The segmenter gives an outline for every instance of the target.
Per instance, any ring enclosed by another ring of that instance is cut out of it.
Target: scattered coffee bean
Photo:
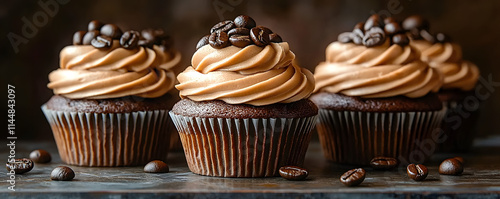
[[[88,25],[88,31],[92,31],[96,30],[99,31],[103,25],[100,21],[95,20],[91,21]]]
[[[403,33],[404,31],[399,24],[400,23],[394,22],[389,22],[391,23],[386,23],[384,27],[384,31],[389,35],[393,35],[399,33]]]
[[[288,180],[303,180],[308,176],[308,172],[306,169],[295,166],[284,166],[279,169],[279,174],[284,178]]]
[[[84,31],[78,31],[74,33],[73,38],[73,45],[82,45],[83,43],[83,39],[85,35],[88,32]]]
[[[51,161],[51,157],[50,153],[42,149],[38,149],[31,152],[29,156],[32,161],[36,163],[47,163]]]
[[[197,50],[202,47],[208,44],[209,44],[209,39],[210,35],[206,35],[200,39],[196,46],[196,50]]]
[[[416,164],[411,164],[407,166],[407,173],[410,178],[416,181],[420,181],[424,180],[427,176],[428,175],[428,171],[427,167],[421,164],[415,165]]]
[[[154,160],[145,165],[144,170],[144,172],[149,173],[167,173],[169,172],[169,168],[167,164],[165,162],[158,160]]]
[[[424,39],[431,43],[435,43],[436,40],[435,37],[426,30],[421,30],[420,32],[420,36]]]
[[[465,161],[463,157],[458,156],[456,157],[453,158],[457,160],[461,163],[462,163],[463,166],[465,162]]]
[[[255,27],[250,30],[250,36],[255,45],[260,46],[264,46],[268,44],[269,44],[270,40],[269,38],[269,34],[273,33],[268,29],[264,27],[260,26],[257,27]],[[269,33],[270,31],[271,33]]]
[[[413,16],[408,17],[403,21],[402,25],[403,29],[408,30],[416,29],[421,30],[428,30],[429,28],[429,22],[426,20],[421,16],[417,15],[413,15]]]
[[[112,45],[113,39],[111,37],[102,35],[100,35],[91,41],[91,45],[99,49],[108,48]]]
[[[463,165],[460,161],[459,159],[451,158],[449,159],[447,159],[442,162],[439,167],[439,173],[445,175],[458,175],[462,174],[463,170]]]
[[[28,172],[32,170],[34,166],[34,164],[32,160],[31,159],[23,158],[21,159],[14,159],[14,162],[10,162],[6,163],[6,169],[10,172],[12,169],[16,174],[20,174]]]
[[[275,33],[271,33],[270,35],[269,33],[269,38],[270,42],[277,43],[278,43],[282,42],[282,38],[277,34]]]
[[[98,36],[99,35],[99,31],[95,30],[91,30],[93,31],[88,31],[84,36],[82,42],[83,45],[90,45],[92,40]]]
[[[128,49],[132,49],[137,47],[140,37],[140,33],[136,31],[130,30],[131,31],[127,31],[121,36],[120,41],[120,45],[125,48]]]
[[[226,32],[226,33],[230,30],[234,28],[235,26],[234,22],[230,20],[226,20],[218,23],[211,28],[210,33],[219,32]]]
[[[442,33],[438,33],[437,35],[436,33],[436,38],[437,42],[443,43],[450,42],[450,39],[446,34]]]
[[[102,26],[100,30],[101,35],[107,36],[112,38],[113,39],[120,39],[121,35],[122,35],[122,31],[121,30],[117,25],[113,24],[107,24],[103,26]]]
[[[370,166],[375,169],[380,170],[389,170],[394,168],[397,167],[398,163],[398,162],[395,158],[389,157],[374,157],[370,162]]]
[[[360,184],[364,181],[366,173],[364,169],[360,168],[355,168],[357,169],[353,169],[346,172],[340,177],[340,180],[344,185],[349,186],[356,186]]]
[[[68,181],[72,180],[75,176],[75,175],[74,171],[70,168],[65,166],[59,166],[52,170],[51,175],[51,180],[60,181]]]
[[[235,26],[239,28],[245,28],[250,29],[256,26],[256,22],[250,17],[245,15],[241,15],[237,17],[236,17],[234,21]]]
[[[337,40],[342,43],[348,43],[352,42],[352,37],[354,36],[353,33],[349,32],[346,32],[339,34]]]
[[[229,38],[226,32],[224,32],[216,31],[211,34],[209,38],[209,43],[213,48],[217,48],[218,49],[223,48],[229,45],[230,43]]]
[[[405,46],[409,44],[410,41],[407,35],[405,34],[397,34],[392,37],[392,41],[393,43],[401,46]]]
[[[379,27],[374,27],[367,31],[364,37],[363,38],[363,44],[368,47],[371,47],[383,44],[385,41],[385,34],[383,30]]]
[[[383,26],[383,21],[379,15],[375,14],[371,16],[367,19],[367,20],[364,25],[364,30],[367,31],[374,27],[377,27],[382,28]]]

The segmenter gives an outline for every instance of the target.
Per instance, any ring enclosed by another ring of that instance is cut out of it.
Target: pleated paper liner
[[[443,105],[448,108],[441,125],[441,127],[446,135],[446,140],[442,143],[438,145],[437,152],[449,152],[453,153],[460,152],[468,152],[472,146],[475,135],[475,131],[474,128],[479,116],[479,110],[468,110],[463,106],[458,105],[463,102],[450,101],[452,102],[444,102]]]
[[[385,113],[371,112],[339,111],[333,111],[324,109],[320,109],[317,127],[319,137],[325,157],[329,160],[339,163],[358,165],[368,165],[371,159],[378,156],[392,157],[413,163],[419,163],[423,162],[431,155],[433,151],[428,151],[426,147],[433,147],[431,146],[426,146],[434,130],[439,127],[446,110],[444,107],[442,111],[422,112],[389,112]]]
[[[142,111],[127,113],[89,113],[56,111],[50,110],[43,104],[42,109],[52,129],[61,159],[67,164],[83,166],[97,166],[101,167],[114,166],[128,166],[143,165],[154,159],[165,160],[167,156],[170,142],[170,132],[166,131],[168,125],[173,125],[168,116],[168,110]]]
[[[228,177],[269,177],[278,175],[278,171],[281,166],[290,165],[302,166],[311,135],[311,131],[314,126],[316,116],[303,118],[284,118],[250,119],[207,118],[193,117],[187,117],[175,114],[170,111],[170,115],[179,133],[186,157],[189,168],[193,173],[209,176]]]

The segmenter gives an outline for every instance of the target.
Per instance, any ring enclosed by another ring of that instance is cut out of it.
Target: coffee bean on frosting
[[[248,45],[252,44],[252,41],[249,34],[250,34],[250,30],[246,28],[235,28],[233,29],[232,29],[228,32],[229,38],[230,43],[235,46],[238,47],[242,48]]]
[[[393,36],[392,39],[393,44],[398,44],[396,45],[404,46],[408,45],[410,41],[409,40],[408,36],[405,34],[397,34]]]
[[[437,33],[435,37],[437,41],[438,42],[443,43],[450,42],[450,40],[449,36],[445,35],[447,34],[441,33]]]
[[[259,26],[251,29],[250,34],[251,38],[255,45],[260,46],[264,46],[268,44],[269,44],[270,41],[269,36],[272,32],[268,29],[264,27],[260,26]]]
[[[393,35],[395,34],[404,32],[404,31],[400,25],[398,24],[400,23],[394,22],[388,22],[390,23],[386,23],[384,27],[384,31],[389,35]]]
[[[212,33],[209,38],[209,43],[213,48],[217,48],[218,49],[226,47],[230,44],[228,35],[226,32],[222,31],[216,31]]]
[[[112,45],[113,39],[111,37],[103,35],[99,35],[91,41],[91,45],[95,47],[96,48],[101,49],[110,47]]]
[[[73,45],[82,45],[83,43],[83,38],[87,32],[85,31],[78,31],[74,33],[73,38]]]
[[[205,36],[201,38],[198,42],[196,46],[196,50],[197,50],[202,47],[208,44],[209,44],[209,39],[210,35],[205,35]]]
[[[256,26],[256,22],[250,17],[245,15],[240,15],[234,19],[234,23],[236,27],[241,28],[245,28],[250,29]]]
[[[402,25],[403,29],[408,30],[416,29],[421,30],[428,30],[429,28],[429,22],[419,15],[415,15],[408,17],[403,21]]]
[[[82,42],[83,45],[90,45],[92,40],[98,36],[100,34],[98,30],[91,30],[93,31],[88,31],[84,36]]]
[[[97,30],[99,31],[103,25],[100,21],[94,20],[90,22],[89,21],[88,27],[88,31],[92,31]]]
[[[435,38],[432,34],[427,31],[429,30],[420,30],[420,32],[419,32],[421,37],[431,43],[435,43],[436,39]]]
[[[385,34],[383,30],[379,27],[372,27],[369,31],[368,30],[363,38],[363,44],[368,47],[371,47],[383,44],[385,41]]]
[[[349,32],[346,32],[339,34],[337,40],[342,43],[348,43],[352,42],[353,33]]]
[[[118,26],[114,24],[107,24],[103,26],[102,26],[100,30],[101,35],[107,36],[112,38],[113,39],[119,39],[121,37],[122,33],[121,29]]]
[[[250,33],[250,29],[244,28],[235,28],[228,31],[228,36],[237,35],[249,35]]]
[[[130,30],[131,31],[127,31],[121,36],[120,41],[120,45],[125,48],[128,49],[132,49],[137,47],[140,39],[140,33],[136,31]]]
[[[233,28],[235,27],[235,26],[234,22],[230,20],[226,20],[218,23],[211,28],[210,33],[219,32],[227,32]]]
[[[384,24],[387,24],[392,22],[396,22],[396,20],[392,17],[388,17],[384,19]]]
[[[277,43],[278,43],[282,42],[282,38],[277,34],[276,33],[273,33],[269,34],[269,36],[270,42]]]
[[[352,41],[356,44],[359,45],[363,44],[363,38],[365,34],[364,29],[363,31],[364,24],[365,23],[361,22],[357,24],[356,24],[352,32],[353,34],[351,36]]]
[[[371,16],[370,16],[366,22],[365,22],[364,26],[364,30],[367,31],[374,27],[377,27],[382,28],[383,26],[383,21],[379,15],[375,14]]]

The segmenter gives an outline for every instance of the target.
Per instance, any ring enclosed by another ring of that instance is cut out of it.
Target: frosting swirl
[[[462,51],[459,45],[454,43],[437,43],[433,44],[427,41],[421,40],[414,40],[409,43],[421,52],[421,60],[429,64],[431,67],[436,68],[444,75],[443,89],[460,89],[466,91],[472,90],[475,86],[479,77],[479,70],[476,65],[468,61],[462,60]]]
[[[180,62],[180,53],[176,52],[163,52],[157,45],[152,48],[141,47],[133,49],[126,49],[121,47],[118,41],[115,40],[110,48],[104,50],[95,48],[89,45],[75,45],[65,47],[60,53],[60,68],[50,73],[48,87],[53,89],[54,94],[61,95],[73,99],[99,99],[125,97],[131,95],[148,98],[153,98],[161,96],[170,90],[174,86],[175,76],[171,69]]]
[[[436,93],[442,84],[442,75],[435,69],[431,68],[426,64],[418,60],[418,51],[409,46],[390,45],[388,40],[383,45],[372,47],[367,47],[350,43],[333,42],[326,48],[326,62],[322,62],[316,67],[315,72],[316,85],[315,92],[322,91],[334,93],[340,93],[350,96],[358,96],[368,98],[381,98],[402,95],[413,98],[421,97],[432,91]]]
[[[248,104],[258,106],[267,105],[277,103],[288,103],[300,100],[309,97],[314,88],[314,78],[311,72],[291,63],[295,56],[289,49],[288,43],[283,42],[279,43],[272,43],[264,47],[260,47],[255,45],[250,45],[243,48],[232,46],[221,49],[215,49],[208,45],[206,45],[196,51],[192,58],[192,66],[187,67],[186,70],[179,74],[177,78],[181,84],[175,86],[180,92],[181,98],[187,98],[196,101],[221,100],[230,104]]]

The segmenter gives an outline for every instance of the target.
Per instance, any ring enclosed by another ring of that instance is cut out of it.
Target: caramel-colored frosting
[[[443,89],[460,89],[466,91],[472,90],[475,86],[479,77],[479,70],[476,65],[468,61],[462,60],[462,51],[459,45],[454,43],[437,43],[433,44],[424,40],[414,40],[409,43],[421,52],[421,60],[427,63],[432,67],[436,68],[443,73],[444,77]]]
[[[127,49],[120,47],[119,41],[115,40],[109,49],[97,49],[90,45],[74,45],[65,47],[60,53],[60,68],[50,73],[48,87],[53,90],[54,94],[61,95],[73,99],[102,99],[115,98],[129,96],[136,96],[148,98],[155,98],[163,95],[173,88],[175,82],[175,74],[170,70],[180,62],[180,53],[175,51],[169,52],[165,52],[157,46],[153,46],[153,48],[141,47],[133,49]]]
[[[180,92],[180,97],[198,101],[221,100],[230,104],[247,104],[259,106],[277,103],[287,103],[294,102],[309,97],[314,88],[314,78],[311,72],[306,69],[301,68],[291,63],[295,56],[289,49],[289,45],[285,42],[279,43],[271,43],[265,47],[261,47],[254,45],[250,45],[243,48],[232,46],[220,49],[214,49],[210,45],[206,45],[195,52],[192,58],[192,66],[187,67],[186,70],[179,74],[177,78],[180,83],[176,87]]]
[[[417,50],[409,46],[390,45],[388,40],[383,45],[372,47],[367,47],[350,43],[333,42],[326,48],[326,62],[322,62],[316,67],[315,72],[316,85],[315,92],[321,91],[335,93],[340,93],[350,96],[358,96],[368,98],[381,98],[402,95],[413,98],[421,97],[431,92],[437,92],[442,84],[442,75],[437,71],[418,59],[419,55]]]

